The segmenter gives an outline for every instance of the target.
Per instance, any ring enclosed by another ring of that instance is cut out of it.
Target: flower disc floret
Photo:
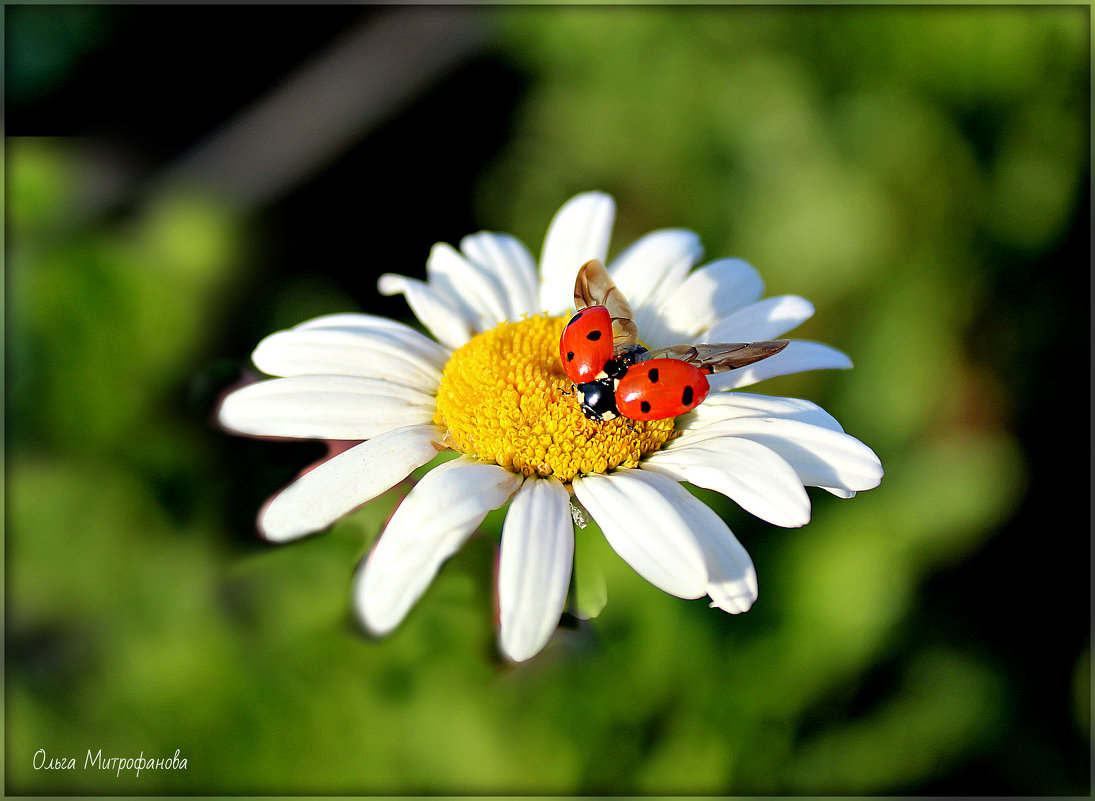
[[[553,476],[567,483],[581,474],[604,473],[618,467],[637,467],[643,455],[657,450],[674,432],[673,419],[641,422],[619,418],[606,422],[594,422],[585,417],[558,360],[558,343],[565,324],[564,318],[538,315],[518,322],[503,323],[479,335],[455,351],[445,367],[437,396],[435,423],[446,428],[446,446],[527,476]]]

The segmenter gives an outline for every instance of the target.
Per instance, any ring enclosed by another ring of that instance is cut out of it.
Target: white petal
[[[758,272],[748,263],[740,259],[721,259],[700,267],[687,276],[681,284],[671,289],[658,300],[658,312],[648,331],[643,330],[643,340],[654,347],[697,341],[701,333],[729,314],[756,301],[764,291],[764,284]]]
[[[539,311],[538,284],[535,261],[522,242],[510,235],[485,231],[464,237],[459,244],[465,256],[493,274],[507,295],[509,314],[507,319],[517,321],[525,314],[533,315]]]
[[[774,417],[784,420],[793,420],[825,428],[831,431],[843,433],[844,429],[836,419],[818,405],[802,399],[766,396],[738,391],[713,393],[698,407],[685,415],[677,418],[676,425],[681,435],[668,444],[665,448],[676,448],[704,438],[723,435],[718,426],[719,422],[746,417]],[[822,489],[838,497],[847,499],[855,496],[856,492],[841,488],[818,485]]]
[[[675,441],[669,451],[719,437],[739,437],[756,442],[774,451],[792,467],[803,484],[847,491],[863,491],[879,486],[883,473],[881,463],[874,451],[851,435],[796,420],[760,417],[740,417],[707,426],[680,438],[681,446]]]
[[[758,597],[758,586],[755,568],[750,556],[726,524],[713,510],[678,484],[679,494],[678,507],[685,514],[701,548],[706,562],[708,573],[707,593],[712,599],[711,605],[735,614],[747,611]]]
[[[820,369],[847,369],[852,367],[851,361],[844,353],[824,344],[805,340],[792,340],[782,351],[773,356],[748,366],[710,376],[709,381],[713,391],[723,391],[753,384],[768,378]]]
[[[319,317],[294,326],[293,331],[329,329],[340,330],[371,336],[396,343],[420,357],[425,359],[439,369],[443,368],[453,350],[442,345],[403,323],[379,316],[354,313],[339,313]]]
[[[430,461],[439,452],[433,443],[441,441],[444,432],[431,424],[396,429],[355,446],[320,464],[299,478],[272,499],[260,514],[259,526],[267,540],[284,542],[324,529],[349,512],[383,493],[405,478],[416,468]]]
[[[621,291],[631,304],[640,333],[649,330],[656,315],[656,300],[681,285],[692,266],[702,257],[703,249],[698,234],[684,229],[663,229],[646,234],[623,251],[609,266],[609,271]]]
[[[752,560],[726,524],[714,511],[679,484],[659,474],[636,470],[628,474],[663,494],[680,514],[700,546],[707,572],[706,592],[712,599],[712,605],[734,614],[747,611],[757,598],[757,578]]]
[[[818,405],[806,400],[794,398],[768,396],[738,391],[728,392],[715,392],[709,395],[702,404],[687,414],[677,418],[677,428],[687,433],[706,425],[723,420],[744,417],[774,417],[797,420],[837,431],[844,431],[838,421]]]
[[[504,290],[495,277],[480,266],[471,262],[449,245],[445,243],[437,243],[433,247],[427,260],[426,268],[429,284],[464,310],[466,316],[475,321],[477,333],[487,330],[508,318],[508,305]]]
[[[540,308],[557,315],[573,308],[574,283],[579,268],[590,259],[605,261],[615,214],[615,204],[611,196],[598,192],[588,192],[576,196],[563,205],[553,218],[546,234],[540,261],[541,273]]]
[[[663,591],[682,598],[697,598],[706,594],[707,570],[701,549],[686,519],[673,501],[677,496],[672,480],[641,471],[624,469],[608,475],[591,475],[574,479],[572,485],[576,496],[599,525],[611,547],[642,577]]]
[[[749,305],[719,320],[701,339],[705,342],[748,342],[775,339],[798,326],[814,314],[814,305],[800,296],[787,295],[771,297]]]
[[[398,507],[372,550],[356,573],[354,590],[355,604],[360,620],[373,634],[384,634],[396,627],[433,579],[442,564],[465,542],[489,511],[503,505],[520,486],[521,476],[494,465],[462,458],[448,462],[426,474]]]
[[[808,522],[810,517],[810,502],[805,490],[794,469],[774,451],[753,441],[728,436],[707,439],[677,448],[662,450],[647,458],[642,465],[644,469],[663,473],[675,479],[717,491],[736,501],[743,509],[773,524],[788,527],[798,527]]]
[[[330,328],[351,329],[372,332],[380,330],[403,330],[417,333],[410,327],[392,319],[376,315],[351,312],[342,312],[324,315],[307,320],[292,327],[298,330],[324,328]]]
[[[421,357],[411,349],[380,332],[371,335],[362,331],[334,328],[310,328],[282,331],[268,336],[259,343],[252,356],[255,366],[265,373],[275,376],[316,375],[345,375],[381,379],[411,387],[428,394],[436,392],[442,373],[429,359]]]
[[[711,605],[735,615],[748,611],[758,598],[758,583],[754,565],[747,551],[727,527],[725,535],[711,537],[701,540],[708,563],[710,574],[708,593],[711,598]]]
[[[394,274],[383,274],[378,281],[379,292],[385,295],[404,294],[409,305],[416,316],[427,327],[437,340],[452,349],[456,349],[472,338],[474,327],[474,321],[468,318],[465,311],[424,282]]]
[[[366,440],[398,427],[430,423],[436,406],[432,396],[386,381],[345,376],[292,376],[253,383],[231,393],[223,401],[219,414],[220,424],[233,431],[249,435],[344,440]]]
[[[498,585],[502,650],[510,660],[522,661],[530,658],[541,650],[557,627],[564,607],[573,565],[574,551],[574,534],[570,511],[569,493],[557,479],[529,477],[512,501],[505,520],[501,537]]]

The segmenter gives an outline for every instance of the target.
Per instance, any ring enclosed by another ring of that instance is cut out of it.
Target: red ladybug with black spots
[[[560,358],[565,374],[573,383],[583,414],[592,421],[608,421],[620,416],[639,421],[664,419],[678,416],[692,409],[705,399],[710,389],[706,376],[748,365],[777,354],[789,343],[785,340],[733,343],[681,345],[649,350],[640,345],[630,305],[599,260],[591,260],[581,267],[577,275],[574,295],[577,312],[569,321],[560,338]]]

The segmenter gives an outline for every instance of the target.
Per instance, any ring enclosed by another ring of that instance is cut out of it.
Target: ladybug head
[[[597,380],[576,385],[576,389],[581,401],[581,408],[586,417],[596,422],[609,421],[616,418],[618,414],[615,397],[615,381],[609,378]]]

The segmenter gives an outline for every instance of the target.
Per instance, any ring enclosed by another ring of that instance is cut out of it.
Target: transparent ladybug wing
[[[788,345],[788,340],[777,340],[748,343],[721,343],[689,345],[685,344],[650,350],[638,357],[638,361],[646,361],[657,358],[674,358],[691,364],[708,374],[723,372],[746,366],[774,355],[784,349]]]
[[[579,310],[586,307],[596,305],[604,305],[612,311],[609,301],[609,295],[618,295],[618,302],[629,315],[631,310],[629,305],[616,286],[604,265],[598,260],[594,259],[587,262],[580,268],[576,277],[574,292],[575,307]]]
[[[614,350],[618,353],[638,344],[638,331],[633,319],[632,309],[626,298],[615,284],[602,263],[595,259],[587,262],[580,269],[576,278],[574,293],[575,309],[580,310],[590,306],[602,305],[606,308],[612,320]]]

